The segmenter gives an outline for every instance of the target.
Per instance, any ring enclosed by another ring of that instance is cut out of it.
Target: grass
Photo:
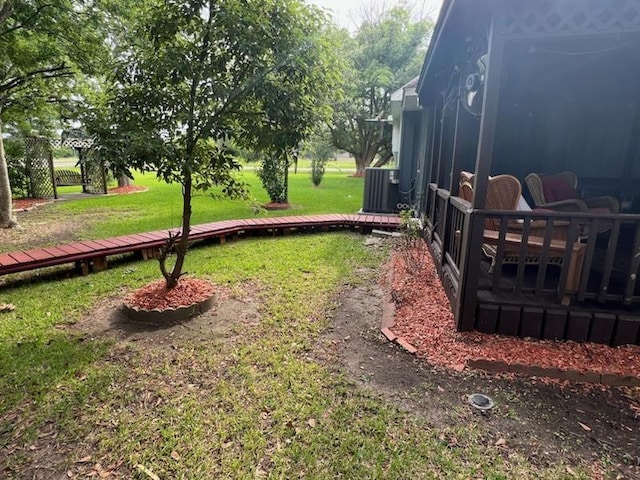
[[[189,272],[241,290],[248,280],[259,287],[264,302],[260,324],[240,330],[236,341],[174,342],[171,348],[140,342],[119,343],[68,332],[57,325],[77,322],[98,300],[146,283],[157,276],[155,262],[133,263],[93,275],[5,290],[2,300],[16,304],[16,311],[4,315],[0,327],[0,419],[0,449],[16,443],[42,448],[39,437],[56,425],[57,443],[72,446],[72,461],[89,454],[104,466],[118,463],[135,478],[146,478],[135,467],[141,464],[163,478],[289,478],[303,476],[310,478],[562,478],[560,467],[536,469],[516,455],[505,461],[498,448],[484,445],[480,429],[472,425],[453,425],[437,429],[367,392],[313,359],[313,349],[328,326],[335,293],[344,283],[371,283],[376,278],[362,275],[362,266],[373,269],[385,259],[385,253],[363,249],[361,236],[349,234],[325,234],[240,242],[193,250],[187,259]],[[23,453],[12,456],[7,465],[14,473],[23,469],[29,454]],[[450,448],[450,438],[456,438],[456,448]]]
[[[105,218],[84,235],[93,238],[101,238],[137,232],[161,230],[179,226],[181,217],[182,201],[180,186],[176,184],[170,185],[158,181],[153,173],[135,175],[135,184],[148,187],[149,191],[129,195],[97,196],[79,201],[57,203],[52,207],[65,217],[88,212],[101,212]],[[289,200],[293,207],[289,210],[267,212],[262,215],[304,215],[324,213],[355,213],[362,207],[363,179],[349,176],[343,173],[327,173],[323,182],[319,188],[314,188],[309,179],[309,173],[290,174]],[[211,197],[211,192],[199,194],[192,201],[193,210],[192,223],[196,224],[228,219],[247,218],[255,215],[250,205],[243,201]],[[241,178],[248,184],[250,193],[258,204],[268,203],[269,199],[254,172],[249,171],[241,173]],[[78,192],[80,187],[64,187],[61,193]]]
[[[166,344],[147,340],[119,342],[66,327],[82,320],[98,303],[159,278],[156,262],[133,262],[91,275],[3,288],[1,301],[17,307],[0,317],[0,453],[11,452],[4,465],[6,477],[32,476],[27,469],[35,456],[47,452],[57,470],[81,472],[85,464],[73,462],[91,455],[90,467],[118,465],[124,478],[149,479],[138,464],[164,478],[421,478],[554,479],[568,477],[561,465],[537,468],[516,452],[504,457],[502,450],[485,442],[481,426],[458,421],[436,428],[408,412],[404,412],[315,359],[314,351],[330,324],[337,291],[350,284],[372,284],[378,279],[376,271],[388,256],[385,251],[365,249],[361,236],[343,233],[259,239],[193,249],[187,258],[186,270],[241,294],[255,288],[262,302],[260,321],[253,326],[231,325],[232,338],[182,341],[167,336]],[[60,215],[72,216],[95,210],[103,212],[103,219],[83,234],[93,238],[174,226],[179,214],[180,188],[159,184],[150,176],[140,176],[136,183],[150,186],[148,193],[91,199],[54,205]],[[291,177],[291,200],[298,208],[285,214],[356,211],[359,206],[363,180],[328,174],[322,189],[310,188],[306,174]],[[199,197],[194,204],[195,223],[250,215],[246,204]],[[245,180],[256,186],[255,175],[246,172]],[[66,451],[62,466],[54,463]]]

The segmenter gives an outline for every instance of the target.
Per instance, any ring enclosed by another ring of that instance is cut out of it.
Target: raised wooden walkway
[[[106,269],[107,257],[127,253],[139,253],[144,258],[154,257],[158,248],[168,239],[168,230],[125,235],[106,239],[81,241],[63,245],[0,254],[0,275],[28,271],[46,267],[74,263],[83,274],[88,274],[91,268],[95,271]],[[332,229],[348,229],[359,230],[367,233],[373,229],[394,230],[401,224],[398,216],[369,215],[365,214],[347,215],[331,215],[297,216],[259,218],[222,221],[192,226],[189,237],[191,241],[211,239],[218,239],[223,242],[229,237],[240,237],[244,235],[275,234],[279,232],[288,233],[298,230],[313,230],[328,231]]]

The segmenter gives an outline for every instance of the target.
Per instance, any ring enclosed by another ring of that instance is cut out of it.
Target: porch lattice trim
[[[546,0],[537,1],[521,0],[513,2],[505,2],[507,7],[505,23],[501,33],[506,36],[565,35],[621,31],[640,31],[640,2],[633,0]]]

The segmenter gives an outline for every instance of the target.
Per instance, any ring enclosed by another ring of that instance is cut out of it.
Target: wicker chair
[[[537,208],[542,208],[560,211],[603,213],[618,213],[620,209],[619,201],[615,197],[605,196],[590,198],[578,198],[577,191],[578,178],[574,172],[562,172],[554,175],[545,175],[533,173],[526,176],[525,181]]]
[[[510,175],[499,175],[490,178],[487,189],[486,210],[517,210],[521,198],[522,188],[518,179]],[[473,199],[474,174],[462,170],[460,175],[459,196],[469,202]],[[563,240],[567,238],[570,221],[555,221],[553,225],[552,239]],[[529,235],[533,236],[544,237],[547,225],[546,220],[532,220],[530,224]],[[524,226],[523,221],[510,221],[507,231],[512,233],[522,234]],[[497,218],[488,218],[485,223],[486,228],[490,230],[499,230],[501,221]]]
[[[521,185],[518,179],[510,175],[498,175],[489,179],[487,193],[486,210],[516,210],[521,196]],[[537,265],[541,263],[541,256],[545,249],[544,242],[547,226],[547,220],[532,220],[530,224],[526,256],[523,260],[526,265]],[[564,261],[566,245],[570,222],[561,220],[553,222],[552,239],[547,252],[547,263],[561,267]],[[509,221],[506,236],[502,264],[520,264],[520,246],[522,239],[524,224],[517,221]],[[497,251],[497,244],[499,240],[500,220],[495,218],[485,220],[485,242],[482,247],[483,254],[491,261],[491,272],[495,266]],[[567,283],[567,290],[576,291],[581,273],[585,244],[573,243],[572,254]],[[473,188],[474,176],[468,172],[461,172],[459,190],[459,197],[471,202],[473,198]],[[568,302],[565,296],[563,303]]]

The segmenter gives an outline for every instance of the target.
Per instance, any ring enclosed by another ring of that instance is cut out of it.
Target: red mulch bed
[[[42,204],[49,203],[51,200],[43,199],[13,199],[13,209],[16,211],[26,210]]]
[[[456,332],[453,318],[448,299],[437,276],[435,266],[425,246],[420,252],[424,268],[411,276],[405,267],[404,254],[395,250],[389,265],[392,270],[391,293],[396,302],[395,325],[392,330],[398,337],[403,337],[417,349],[416,355],[433,364],[461,371],[465,368],[467,361],[479,359],[517,364],[583,372],[606,373],[637,376],[640,371],[640,346],[611,347],[599,344],[527,339],[498,335],[491,335],[474,332]]]
[[[215,286],[206,280],[187,277],[183,277],[179,281],[177,286],[170,290],[166,289],[164,280],[157,281],[140,288],[128,295],[124,302],[130,307],[137,307],[141,309],[153,310],[154,309],[162,310],[184,306],[189,306],[203,301],[209,298],[216,291]]]
[[[134,185],[130,185],[128,186],[109,188],[108,191],[109,193],[114,194],[123,194],[134,193],[143,191],[147,190],[147,188],[142,186]]]
[[[271,202],[266,204],[263,207],[267,210],[283,210],[290,209],[291,205],[288,203]]]

